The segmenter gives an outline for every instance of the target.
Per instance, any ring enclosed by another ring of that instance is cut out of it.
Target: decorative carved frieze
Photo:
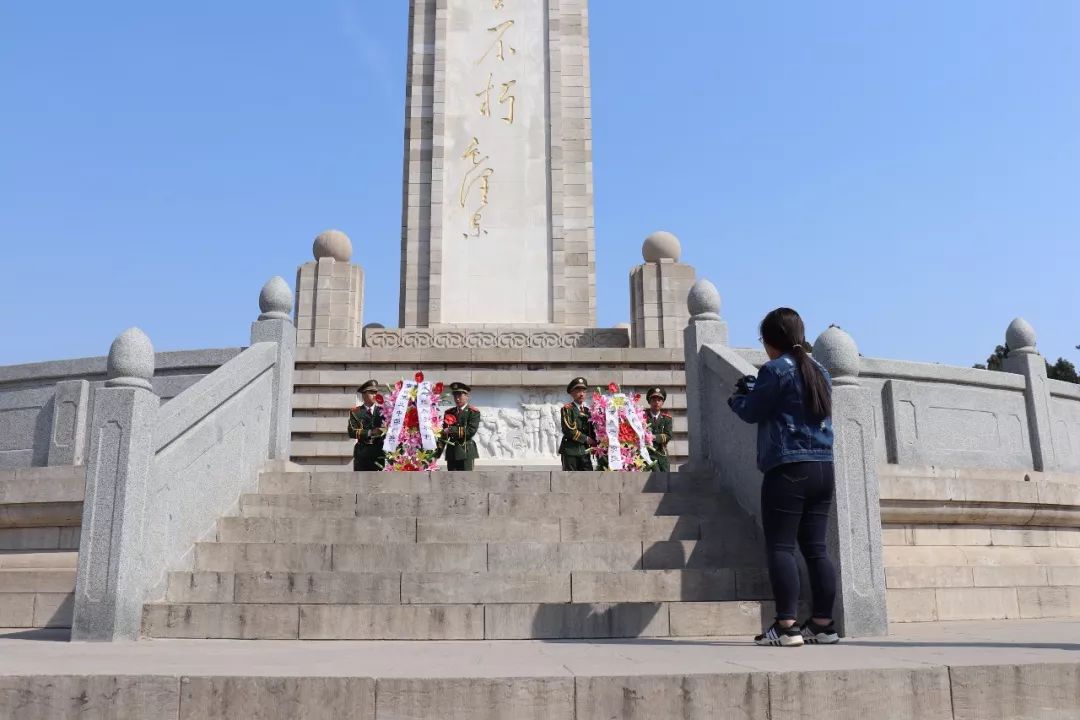
[[[364,346],[378,348],[445,348],[449,349],[468,348],[625,348],[630,344],[629,332],[624,328],[583,328],[548,326],[540,326],[535,329],[520,326],[492,327],[485,326],[476,328],[462,327],[432,328],[369,328],[364,331]]]

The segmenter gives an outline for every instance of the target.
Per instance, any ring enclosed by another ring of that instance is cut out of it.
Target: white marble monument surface
[[[442,323],[475,323],[479,312],[487,323],[548,323],[551,311],[546,111],[545,40],[546,20],[541,2],[502,1],[448,0],[448,27],[446,37],[446,91],[442,185],[444,189],[442,253],[443,257]]]
[[[411,0],[400,306],[401,328],[469,326],[596,326],[594,229],[586,0]]]

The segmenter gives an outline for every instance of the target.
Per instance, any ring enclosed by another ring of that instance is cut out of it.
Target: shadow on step
[[[576,581],[572,589],[572,605],[544,604],[538,608],[532,622],[532,638],[551,640],[649,638],[640,642],[671,643],[683,642],[665,638],[743,636],[756,633],[772,619],[772,602],[758,602],[771,599],[761,531],[755,519],[742,510],[716,477],[656,473],[643,483],[644,495],[633,499],[652,498],[639,505],[640,520],[677,517],[667,539],[644,541],[641,559],[634,567],[646,574],[612,574],[610,582],[619,586],[579,588]],[[605,596],[619,602],[604,603]]]
[[[0,632],[0,640],[25,640],[51,642],[68,642],[70,639],[71,631],[67,628],[36,628],[9,632]]]

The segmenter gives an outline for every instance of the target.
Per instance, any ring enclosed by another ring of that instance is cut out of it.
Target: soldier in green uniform
[[[653,454],[655,461],[655,470],[669,473],[670,469],[667,447],[672,435],[673,423],[671,415],[661,410],[666,399],[666,391],[659,387],[649,388],[646,394],[646,398],[649,404],[649,410],[645,413],[653,436]]]
[[[373,471],[382,470],[385,458],[383,443],[386,430],[386,422],[381,407],[376,401],[378,385],[375,380],[369,380],[360,387],[358,391],[362,397],[362,403],[352,409],[349,416],[348,429],[349,436],[356,439],[353,454],[353,467],[355,471]]]
[[[477,446],[473,438],[479,430],[481,415],[479,409],[469,405],[470,386],[456,381],[450,387],[456,406],[445,412],[443,426],[439,441],[446,455],[447,469],[453,471],[471,471],[474,467],[474,462],[479,456]]]
[[[595,433],[590,417],[588,408],[584,404],[584,398],[589,384],[583,377],[573,378],[566,389],[572,398],[572,402],[565,404],[561,410],[562,440],[559,447],[563,470],[593,471],[593,462],[588,449],[596,445]]]

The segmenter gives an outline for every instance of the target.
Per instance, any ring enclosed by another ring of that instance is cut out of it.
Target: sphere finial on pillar
[[[293,307],[293,296],[292,291],[282,276],[273,276],[263,287],[259,296],[259,306],[261,313],[257,319],[262,320],[270,320],[275,319],[290,320]]]
[[[149,338],[140,328],[132,327],[121,333],[113,342],[110,348],[107,360],[107,374],[106,387],[133,387],[152,391],[151,379],[155,370],[155,356],[153,347]]]
[[[690,289],[687,299],[687,305],[691,318],[691,322],[702,320],[720,320],[719,312],[721,305],[721,297],[715,285],[705,278],[699,278]]]
[[[668,259],[678,262],[681,255],[681,243],[675,235],[666,231],[657,231],[648,236],[645,240],[642,247],[642,255],[645,263],[655,263]]]
[[[313,254],[316,260],[326,257],[331,258],[338,262],[350,262],[353,250],[351,241],[345,233],[335,229],[329,229],[319,234],[315,239],[313,245]]]
[[[1010,353],[1032,354],[1036,353],[1036,333],[1033,327],[1023,318],[1018,317],[1011,322],[1006,332],[1006,347]]]
[[[861,362],[857,345],[851,336],[836,325],[832,325],[821,334],[813,344],[813,357],[827,369],[832,377],[834,385],[857,385]]]

